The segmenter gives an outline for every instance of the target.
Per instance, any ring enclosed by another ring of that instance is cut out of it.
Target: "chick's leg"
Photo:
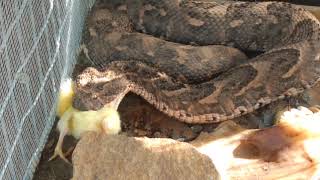
[[[69,131],[69,125],[68,127],[69,122],[72,118],[72,115],[74,111],[73,107],[72,106],[67,109],[67,110],[62,116],[59,121],[57,125],[57,128],[59,131],[60,132],[58,141],[54,151],[54,152],[53,156],[48,160],[50,161],[58,156],[62,158],[62,159],[68,163],[70,162],[65,158],[65,157],[62,151],[62,146],[64,137],[66,136]]]
[[[64,152],[66,158],[67,157],[70,155],[71,155],[75,148],[75,146],[73,146],[69,148],[65,154]]]
[[[57,157],[58,156],[65,161],[65,162],[70,163],[65,157],[62,151],[62,146],[64,137],[67,135],[67,129],[66,129],[62,131],[61,130],[57,144],[55,148],[54,153],[49,160],[50,161]]]

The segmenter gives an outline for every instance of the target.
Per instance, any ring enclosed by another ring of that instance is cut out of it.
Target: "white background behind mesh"
[[[61,80],[66,76],[70,75],[71,71],[74,66],[81,38],[81,33],[86,14],[95,0],[1,0],[0,5],[0,75],[1,79],[0,88],[0,179],[31,179],[40,157],[43,148],[53,124],[54,120],[56,97]]]

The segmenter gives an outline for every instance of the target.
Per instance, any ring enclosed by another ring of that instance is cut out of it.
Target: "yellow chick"
[[[90,131],[99,132],[97,133],[116,134],[121,131],[121,123],[119,114],[117,110],[107,105],[100,109],[96,111],[91,110],[89,111],[80,111],[72,107],[73,92],[72,87],[72,83],[68,82],[71,88],[71,89],[64,87],[61,88],[58,110],[61,110],[57,114],[58,116],[62,113],[59,121],[57,125],[57,129],[58,129],[60,133],[59,138],[57,144],[55,148],[54,154],[49,160],[49,161],[53,159],[58,156],[62,158],[64,161],[69,162],[65,157],[62,151],[63,138],[67,135],[71,135],[77,139],[79,139],[84,132]],[[66,98],[66,102],[62,101],[64,96]]]

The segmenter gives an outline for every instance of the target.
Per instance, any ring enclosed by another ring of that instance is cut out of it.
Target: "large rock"
[[[243,179],[254,179],[273,180],[277,179],[286,180],[300,180],[307,179],[316,180],[320,179],[320,133],[318,129],[320,124],[320,112],[312,114],[311,112],[304,113],[305,109],[300,110],[292,110],[285,113],[286,119],[281,121],[276,126],[259,130],[246,130],[231,121],[227,121],[219,125],[213,133],[203,133],[195,140],[191,144],[195,146],[199,151],[210,157],[222,179],[234,180]]]
[[[94,179],[103,179],[114,180],[129,179],[150,180],[154,179],[161,180],[174,180],[178,179],[199,180],[212,180],[219,179],[215,168],[211,161],[207,156],[200,153],[190,144],[176,141],[171,139],[159,138],[140,138],[128,137],[121,135],[106,135],[94,133],[87,133],[80,140],[76,147],[72,157],[74,169],[73,179],[83,179],[87,180]]]

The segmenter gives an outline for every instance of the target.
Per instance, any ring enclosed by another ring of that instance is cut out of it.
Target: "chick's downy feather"
[[[56,114],[59,118],[61,118],[65,111],[66,112],[70,106],[71,107],[72,107],[72,103],[74,95],[74,83],[71,78],[69,78],[61,82],[60,91],[58,97],[57,107]]]
[[[103,108],[97,111],[82,111],[74,112],[73,117],[70,123],[69,124],[69,128],[70,134],[76,138],[80,138],[80,137],[82,133],[87,131],[102,132],[108,134],[117,134],[121,129],[120,121],[120,117],[117,111],[112,108],[108,107],[103,107]]]

